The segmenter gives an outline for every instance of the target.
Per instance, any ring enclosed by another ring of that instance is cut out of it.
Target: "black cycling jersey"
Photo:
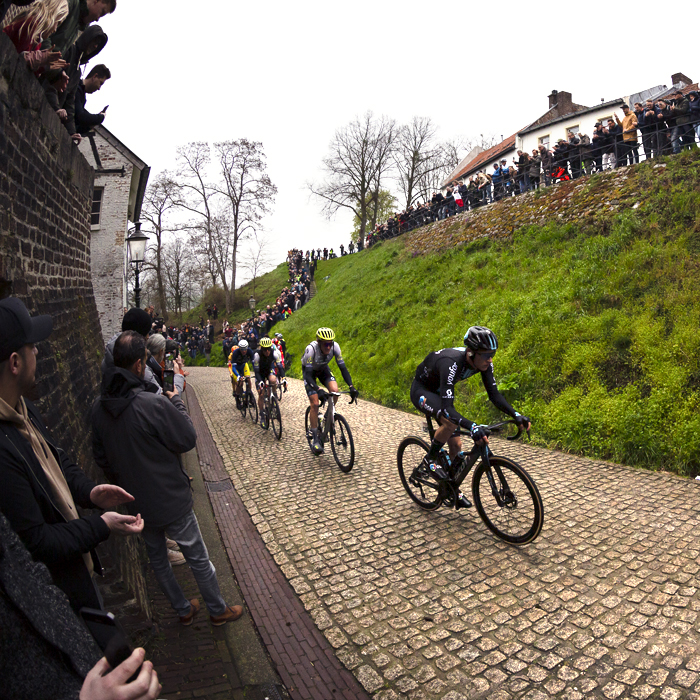
[[[479,371],[469,366],[467,359],[467,348],[448,348],[429,353],[418,367],[415,376],[415,380],[428,391],[439,394],[441,402],[440,412],[447,420],[470,430],[474,423],[461,415],[454,407],[454,392],[456,383],[479,373]],[[480,373],[485,388],[491,401],[498,409],[512,417],[517,416],[516,412],[499,392],[493,374],[493,364],[488,369]]]
[[[265,356],[260,349],[253,355],[253,365],[256,381],[256,383],[267,380],[269,375],[273,373],[273,367],[276,365],[283,370],[281,363],[281,356],[279,350],[273,347],[269,355]]]
[[[250,349],[246,349],[246,354],[244,355],[240,347],[237,347],[233,352],[231,358],[231,364],[238,366],[248,363],[252,362],[252,354]]]

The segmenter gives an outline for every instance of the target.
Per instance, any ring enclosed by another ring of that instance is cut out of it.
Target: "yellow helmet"
[[[318,340],[331,341],[335,340],[335,335],[333,330],[326,327],[322,327],[317,330],[317,336],[316,336]]]
[[[268,337],[264,337],[260,339],[260,343],[259,344],[261,348],[271,348],[272,346],[272,342],[270,338]]]

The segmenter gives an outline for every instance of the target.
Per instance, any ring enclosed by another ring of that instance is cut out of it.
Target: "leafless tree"
[[[241,260],[241,266],[250,273],[252,279],[253,285],[252,295],[255,296],[255,284],[257,277],[264,273],[272,267],[272,257],[268,250],[269,246],[269,242],[265,236],[259,232],[255,232],[250,245]]]
[[[323,160],[325,179],[320,184],[308,183],[309,190],[323,201],[323,211],[329,219],[342,208],[350,209],[360,221],[358,248],[363,248],[367,221],[376,223],[377,212],[379,207],[378,196],[384,180],[393,164],[391,157],[396,131],[395,121],[384,116],[377,118],[369,111],[361,118],[357,118],[344,128],[337,130],[329,148],[330,152]]]
[[[396,168],[396,178],[404,199],[406,209],[421,197],[425,198],[434,180],[434,174],[444,169],[444,164],[447,154],[443,145],[437,142],[435,137],[437,130],[430,118],[414,117],[410,124],[402,126],[398,131],[393,155]]]
[[[178,314],[180,323],[182,322],[182,315],[183,307],[188,306],[193,302],[190,281],[197,277],[197,273],[201,272],[201,268],[191,248],[182,238],[178,236],[169,241],[164,245],[163,256],[164,281],[166,285],[169,307],[171,311]]]
[[[239,243],[254,235],[264,215],[270,211],[277,193],[277,188],[272,182],[266,171],[266,160],[262,143],[243,139],[227,141],[214,144],[222,180],[216,185],[216,190],[226,203],[228,226],[227,251],[231,274],[231,284],[229,290],[225,287],[227,313],[233,308],[235,293]]]
[[[221,262],[216,253],[216,246],[214,240],[216,234],[217,202],[218,193],[214,185],[209,181],[211,161],[210,145],[205,142],[192,142],[177,149],[178,168],[177,177],[179,188],[178,206],[193,215],[194,219],[186,228],[190,233],[201,237],[201,242],[207,253],[213,285],[220,280],[225,284],[225,272],[221,267]]]
[[[179,188],[171,173],[164,171],[148,186],[145,194],[142,209],[142,217],[150,226],[149,232],[153,237],[149,250],[149,255],[143,266],[144,271],[151,269],[154,274],[156,295],[155,304],[164,314],[166,309],[166,293],[163,275],[163,252],[164,236],[178,230],[172,220],[171,216],[178,203],[179,193]]]

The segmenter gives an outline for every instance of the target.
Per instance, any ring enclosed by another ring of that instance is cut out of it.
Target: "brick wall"
[[[89,475],[98,480],[91,453],[88,411],[99,389],[100,377],[99,367],[104,346],[92,288],[90,258],[90,213],[93,179],[93,172],[46,101],[39,84],[6,36],[0,32],[0,296],[14,295],[23,299],[32,314],[51,314],[55,327],[50,339],[40,344],[37,369],[37,395],[40,410],[57,440]],[[124,577],[143,606],[148,604],[136,542],[111,537]]]

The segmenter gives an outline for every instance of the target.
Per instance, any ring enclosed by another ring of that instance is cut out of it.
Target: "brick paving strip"
[[[202,473],[222,539],[249,611],[276,667],[292,698],[297,698],[362,700],[369,697],[355,678],[337,659],[332,647],[317,627],[265,546],[264,538],[255,526],[233,486],[210,432],[191,384],[188,383],[188,404],[191,418],[197,431],[197,449]]]
[[[644,471],[495,439],[493,449],[521,463],[537,482],[545,504],[545,527],[537,541],[523,549],[509,546],[492,536],[473,510],[422,512],[403,492],[396,469],[396,449],[403,436],[421,433],[421,418],[360,400],[359,406],[349,406],[344,396],[339,408],[352,428],[358,456],[351,474],[341,474],[330,455],[313,458],[303,436],[304,411],[308,403],[301,382],[293,380],[281,404],[284,434],[280,443],[234,411],[226,369],[192,368],[188,384],[193,387],[225,467],[267,548],[340,659],[376,700],[559,699],[700,700],[700,593],[697,583],[700,551],[699,484],[669,474]]]

